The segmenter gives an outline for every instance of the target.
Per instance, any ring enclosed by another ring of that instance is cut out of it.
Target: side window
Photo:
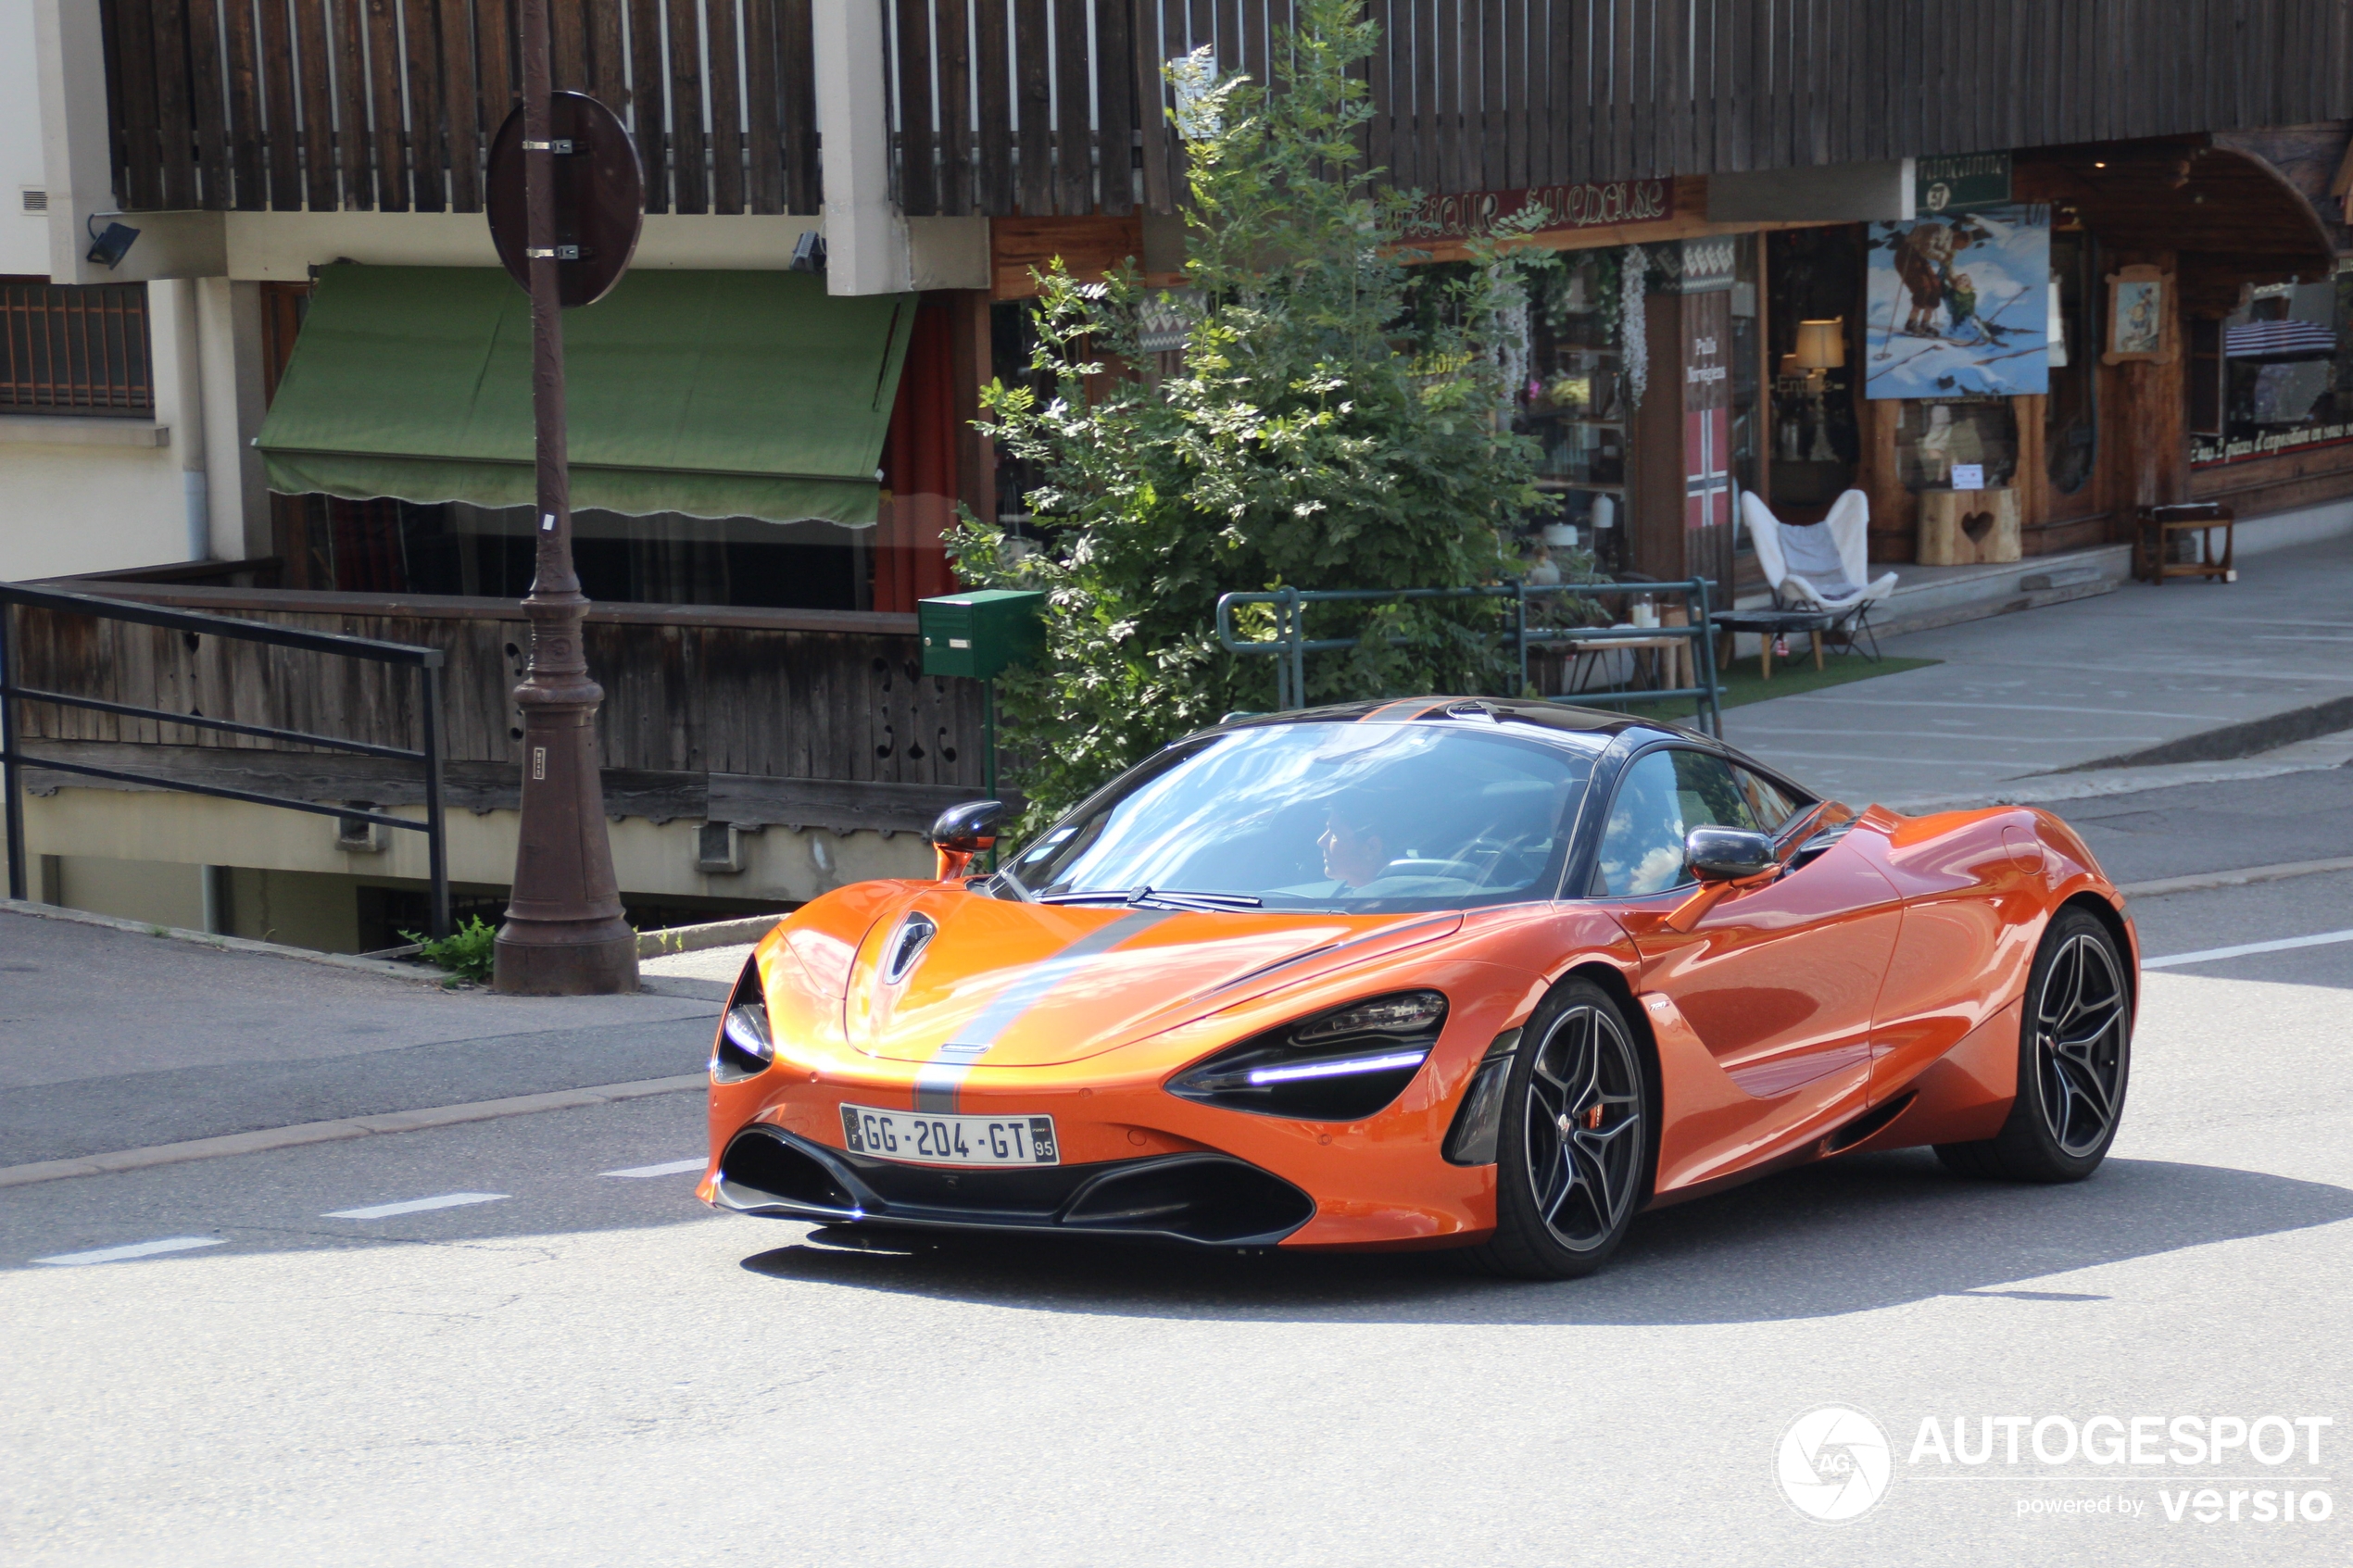
[[[1691,828],[1715,825],[1757,830],[1758,822],[1730,765],[1718,757],[1697,752],[1669,749],[1646,754],[1621,778],[1604,833],[1596,875],[1603,896],[1642,897],[1685,884],[1684,840]]]
[[[1798,803],[1778,786],[1746,769],[1732,767],[1731,771],[1759,831],[1777,834],[1799,809]]]

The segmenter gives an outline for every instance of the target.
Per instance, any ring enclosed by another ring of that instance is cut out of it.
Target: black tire
[[[1498,1225],[1491,1237],[1469,1250],[1469,1261],[1488,1272],[1517,1278],[1560,1280],[1590,1274],[1613,1253],[1650,1194],[1656,1141],[1656,1074],[1646,1047],[1609,995],[1589,980],[1572,979],[1554,988],[1530,1017],[1508,1077],[1498,1148]]]
[[[1992,1140],[1935,1146],[1937,1158],[1955,1173],[1982,1179],[2044,1183],[2079,1182],[2092,1174],[2105,1158],[2120,1121],[2129,1078],[2133,996],[2123,954],[2106,925],[2082,908],[2069,907],[2053,919],[2039,947],[2028,980],[2020,1033],[2017,1096],[2002,1130]]]

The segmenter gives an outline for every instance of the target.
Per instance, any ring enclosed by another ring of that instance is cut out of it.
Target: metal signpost
[[[521,824],[511,900],[495,946],[495,989],[535,995],[608,994],[637,988],[635,935],[623,919],[603,808],[594,721],[604,693],[587,672],[582,633],[586,609],[572,555],[561,310],[602,296],[625,270],[642,220],[642,176],[626,132],[605,107],[581,94],[551,93],[549,0],[523,0],[519,13],[523,96],[493,146],[486,207],[502,261],[531,294],[536,460],[536,571],[524,608],[531,621],[528,671],[514,693],[523,719]]]

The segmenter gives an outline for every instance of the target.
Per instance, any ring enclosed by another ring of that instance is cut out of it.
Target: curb
[[[170,927],[40,902],[0,898],[0,912],[106,927],[126,933],[187,942],[226,951],[281,957],[441,986],[451,978],[445,972],[423,965],[321,951],[251,939]],[[637,956],[642,959],[757,942],[786,916],[782,912],[642,933],[637,937]]]
[[[2353,870],[2353,856],[2332,859],[2280,863],[2207,873],[2196,873],[2119,885],[2118,891],[2129,897],[2146,897],[2244,885]]]
[[[2122,768],[2241,759],[2282,746],[2353,727],[2353,695],[2205,731],[2133,752],[2081,763],[2057,771],[2073,773]]]
[[[2228,760],[2156,764],[2088,772],[2071,771],[2029,776],[1969,791],[1881,801],[1888,809],[1909,815],[2009,805],[2042,805],[2201,784],[2245,782],[2353,764],[2353,736],[2337,732],[2294,744],[2309,749],[2295,757],[2265,751]]]
[[[709,923],[676,927],[641,933],[637,938],[637,956],[642,959],[757,942],[786,916],[787,910]]]
[[[195,944],[218,950],[284,958],[442,987],[450,977],[437,969],[348,955],[336,954],[238,937],[169,927],[44,903],[0,898],[0,912],[73,922]]]
[[[141,1169],[547,1111],[587,1107],[704,1087],[708,1077],[700,1073],[666,1078],[628,1082],[476,1102],[311,1123],[78,1158],[29,1163],[0,1169],[0,1188]]]

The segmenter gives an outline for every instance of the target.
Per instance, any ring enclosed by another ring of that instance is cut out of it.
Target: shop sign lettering
[[[1673,216],[1674,189],[1671,178],[1603,182],[1583,182],[1531,188],[1427,196],[1414,210],[1404,226],[1407,239],[1468,238],[1491,232],[1497,223],[1533,208],[1539,211],[1538,230],[1560,230],[1656,222]]]
[[[2225,441],[2201,437],[2192,442],[2191,459],[2194,466],[2207,466],[2271,456],[2281,451],[2353,439],[2353,423],[2338,422],[2272,432],[2255,438]]]

